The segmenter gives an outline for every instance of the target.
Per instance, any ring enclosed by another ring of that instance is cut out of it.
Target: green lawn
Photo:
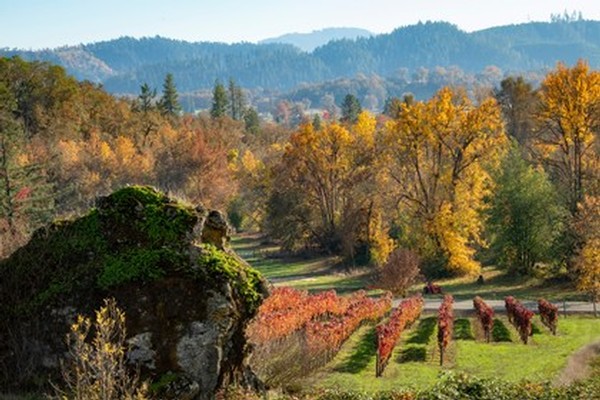
[[[236,235],[232,240],[232,246],[236,252],[277,286],[291,286],[299,289],[312,290],[325,290],[334,289],[341,293],[348,292],[359,289],[369,289],[373,283],[369,268],[356,269],[349,272],[339,266],[340,258],[331,256],[306,258],[296,257],[287,257],[280,254],[278,245],[261,243],[261,235],[253,234]],[[453,294],[456,299],[472,299],[476,294],[488,300],[501,300],[510,294],[521,300],[536,300],[542,296],[550,301],[575,300],[586,300],[584,295],[577,293],[572,283],[565,282],[549,284],[540,279],[508,275],[505,271],[489,266],[482,269],[485,285],[477,285],[475,277],[463,277],[440,280],[435,282],[443,287],[445,292]],[[412,288],[411,292],[420,292],[424,284],[420,283]]]
[[[259,271],[276,286],[290,286],[298,289],[316,291],[334,289],[340,293],[345,293],[367,288],[369,284],[369,269],[357,269],[349,271],[339,267],[340,258],[332,256],[324,256],[308,258],[298,257],[290,257],[279,254],[279,249],[276,245],[262,243],[260,235],[241,235],[233,237],[231,244],[234,250],[252,266]]]
[[[472,299],[476,294],[488,300],[501,300],[510,295],[522,300],[536,300],[541,297],[545,298],[551,301],[574,300],[586,300],[585,296],[576,291],[573,284],[569,282],[545,282],[541,279],[518,276],[512,276],[504,271],[491,266],[482,268],[482,274],[485,280],[485,284],[481,285],[477,284],[476,277],[465,277],[453,278],[436,281],[435,283],[441,285],[444,291],[451,294],[457,299]],[[418,291],[423,285],[413,288]]]
[[[392,390],[402,388],[425,388],[431,386],[437,381],[439,373],[446,368],[484,378],[495,378],[514,382],[524,379],[535,381],[551,380],[559,374],[566,364],[567,358],[576,350],[591,342],[600,340],[600,320],[576,316],[559,320],[558,336],[552,336],[536,317],[535,323],[539,328],[539,333],[533,335],[528,346],[520,343],[517,333],[504,318],[500,318],[510,332],[512,341],[487,344],[479,337],[467,333],[477,331],[473,318],[463,318],[457,321],[459,329],[458,336],[464,338],[453,341],[448,352],[448,358],[443,368],[439,366],[439,353],[437,349],[437,332],[435,315],[420,321],[403,334],[381,378],[375,378],[375,360],[374,327],[365,325],[349,339],[335,359],[313,377],[310,384],[319,387],[369,391]],[[470,321],[471,329],[467,328]]]

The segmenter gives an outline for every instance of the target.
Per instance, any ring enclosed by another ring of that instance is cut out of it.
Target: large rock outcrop
[[[36,232],[28,244],[0,263],[0,387],[21,386],[43,383],[59,370],[60,360],[66,355],[65,337],[77,314],[92,316],[107,297],[114,297],[119,307],[125,311],[130,362],[141,367],[143,377],[157,382],[167,376],[172,388],[185,392],[187,398],[210,399],[218,388],[233,382],[248,386],[258,384],[246,363],[248,351],[244,335],[245,324],[254,316],[266,292],[262,277],[226,247],[228,226],[220,212],[186,206],[149,187],[131,186],[97,200],[97,207],[82,217],[67,221],[58,221]]]

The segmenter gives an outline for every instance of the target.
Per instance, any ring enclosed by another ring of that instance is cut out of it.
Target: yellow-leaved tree
[[[395,194],[407,230],[411,230],[411,236],[422,238],[416,245],[427,260],[441,262],[451,272],[459,274],[474,274],[479,272],[480,266],[474,258],[474,244],[481,243],[482,220],[480,213],[484,206],[483,200],[490,187],[489,168],[497,164],[506,144],[499,107],[495,100],[489,97],[476,104],[471,101],[465,92],[443,87],[433,98],[426,102],[404,103],[397,118],[388,123],[384,140],[387,151],[387,170],[395,186]]]
[[[575,215],[593,175],[587,174],[588,165],[594,158],[594,142],[597,138],[600,127],[600,71],[591,71],[587,63],[581,60],[571,69],[561,63],[544,79],[540,93],[541,99],[541,109],[539,116],[543,125],[536,138],[536,147],[539,156],[557,177],[566,196],[571,214]]]
[[[592,301],[594,306],[594,314],[597,315],[596,304],[600,299],[600,196],[585,196],[583,200],[579,205],[579,210],[574,222],[575,229],[578,235],[582,240],[583,244],[575,260],[577,288],[581,291],[587,293]]]
[[[356,256],[374,255],[383,262],[391,249],[386,237],[381,235],[384,228],[380,222],[379,204],[376,193],[381,168],[377,167],[379,160],[376,120],[371,114],[362,111],[354,124],[348,127],[335,122],[324,124],[317,129],[313,124],[304,124],[291,136],[279,163],[274,166],[272,189],[268,207],[268,219],[270,231],[284,240],[289,247],[300,244],[315,245],[325,250],[346,256],[352,262]],[[377,249],[369,255],[372,245]]]

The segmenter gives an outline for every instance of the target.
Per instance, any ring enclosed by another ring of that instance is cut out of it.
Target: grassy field
[[[241,235],[233,238],[232,245],[237,252],[276,286],[290,286],[298,289],[313,290],[321,290],[336,289],[340,294],[359,289],[370,289],[373,285],[372,271],[368,268],[347,270],[341,267],[339,258],[335,257],[292,258],[280,255],[277,245],[262,243],[260,235]],[[554,301],[586,300],[585,296],[577,292],[571,282],[546,282],[541,279],[513,276],[492,266],[482,268],[485,285],[478,285],[475,277],[463,277],[440,280],[435,282],[443,287],[444,291],[451,294],[457,299],[470,299],[478,294],[487,300],[501,300],[510,294],[521,300],[536,300],[541,297]],[[423,283],[412,287],[412,292],[422,291]]]
[[[259,271],[276,286],[289,286],[300,289],[313,291],[335,289],[340,293],[345,293],[367,288],[370,284],[369,269],[354,269],[350,270],[340,267],[340,258],[332,256],[326,256],[306,258],[302,257],[292,257],[281,255],[278,246],[267,243],[263,243],[259,235],[243,235],[234,237],[231,244],[235,251],[251,265]]]
[[[600,320],[582,317],[571,317],[560,320],[558,336],[552,336],[536,317],[537,332],[527,346],[519,342],[516,331],[503,317],[499,320],[509,329],[511,342],[485,343],[475,321],[471,318],[457,319],[455,338],[448,351],[448,358],[443,367],[439,367],[439,352],[437,348],[436,316],[426,316],[403,334],[381,378],[375,378],[375,359],[374,326],[365,326],[355,333],[332,361],[312,378],[311,385],[319,387],[369,391],[391,390],[403,387],[424,388],[431,386],[436,382],[441,371],[450,369],[456,372],[462,372],[479,377],[516,381],[522,380],[539,381],[551,380],[560,374],[570,354],[587,344],[600,339]]]

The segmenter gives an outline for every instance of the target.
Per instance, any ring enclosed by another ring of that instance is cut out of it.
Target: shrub
[[[69,359],[63,365],[64,388],[56,388],[56,398],[63,400],[143,400],[147,399],[148,384],[140,382],[138,375],[131,375],[126,367],[125,324],[125,313],[118,308],[114,299],[105,299],[105,304],[96,314],[96,319],[93,324],[88,317],[78,316],[77,321],[71,326],[71,330],[67,337]],[[90,332],[94,332],[93,340],[89,341]]]
[[[420,257],[414,252],[407,249],[400,248],[392,252],[387,261],[379,270],[378,282],[377,286],[383,289],[391,291],[394,295],[404,295],[407,289],[419,280],[420,276]]]
[[[534,314],[511,296],[509,296],[505,299],[505,303],[509,320],[515,327],[518,330],[520,337],[524,344],[527,344],[529,336],[532,336],[532,327],[531,320]]]

